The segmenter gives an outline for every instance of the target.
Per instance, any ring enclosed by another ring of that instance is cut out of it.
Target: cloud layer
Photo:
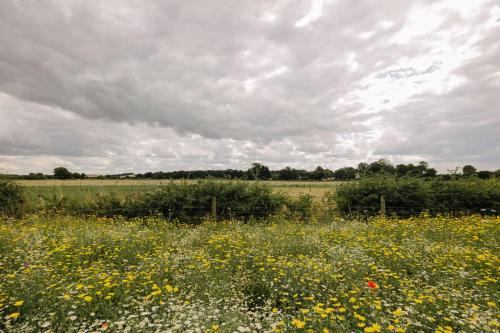
[[[412,1],[390,0],[384,2],[339,0],[283,1],[118,1],[56,0],[40,2],[13,0],[0,3],[0,168],[13,172],[48,171],[59,164],[88,172],[109,172],[231,167],[245,168],[253,161],[260,160],[274,167],[291,166],[311,168],[319,164],[333,168],[379,158],[390,158],[396,162],[426,160],[442,169],[471,162],[483,168],[500,168],[500,8],[496,1]]]

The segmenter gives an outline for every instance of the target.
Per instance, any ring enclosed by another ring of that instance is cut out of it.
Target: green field
[[[245,224],[234,222],[207,222],[195,227],[171,224],[162,219],[151,218],[141,219],[53,217],[31,216],[19,221],[1,220],[0,228],[0,330],[8,332],[95,332],[104,330],[118,332],[435,332],[499,332],[498,240],[500,236],[500,218],[467,217],[458,219],[420,217],[407,220],[373,220],[368,223],[333,221],[317,224],[307,224],[275,218],[259,224]]]
[[[40,196],[54,194],[68,197],[70,199],[87,200],[93,197],[99,193],[114,193],[118,195],[124,195],[144,191],[153,190],[171,182],[196,182],[196,180],[191,180],[183,181],[177,180],[173,181],[169,180],[143,180],[137,179],[109,180],[88,179],[84,180],[19,180],[15,182],[26,188],[26,193],[30,202],[37,200]],[[299,197],[300,194],[309,194],[313,196],[317,202],[320,202],[325,193],[333,189],[344,182],[323,182],[301,181],[266,181],[261,183],[267,184],[277,191],[280,191],[291,197]]]

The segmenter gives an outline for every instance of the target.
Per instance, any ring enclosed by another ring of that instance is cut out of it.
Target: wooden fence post
[[[213,220],[216,220],[216,211],[217,207],[216,198],[215,196],[212,196],[212,200],[211,213]]]
[[[385,218],[386,214],[386,205],[385,198],[384,194],[381,194],[380,201],[380,217]]]

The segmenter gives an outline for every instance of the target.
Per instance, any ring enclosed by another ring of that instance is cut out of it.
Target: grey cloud
[[[5,1],[0,4],[0,89],[6,102],[0,110],[0,155],[10,160],[41,156],[56,156],[77,161],[82,156],[92,157],[97,169],[126,169],[127,165],[142,170],[151,167],[162,169],[217,165],[240,167],[256,158],[275,164],[311,165],[316,164],[338,166],[378,155],[389,155],[404,158],[425,156],[436,161],[469,152],[468,157],[489,167],[498,162],[475,146],[493,147],[499,143],[494,128],[498,120],[490,109],[500,67],[497,55],[498,28],[481,30],[495,1],[483,1],[476,12],[464,15],[452,7],[437,8],[440,18],[435,30],[403,42],[394,42],[393,38],[408,27],[414,11],[443,3],[429,0],[409,1],[391,0],[380,3],[369,1],[325,1],[321,17],[300,29],[294,26],[309,10],[309,1],[220,1],[212,2],[186,1],[53,1]],[[422,96],[411,96],[400,105],[373,113],[359,112],[373,106],[361,98],[349,98],[353,93],[368,88],[361,85],[367,78],[405,80],[438,72],[444,64],[432,58],[442,39],[454,49],[475,34],[480,36],[473,46],[479,53],[460,66],[453,74],[467,79],[465,83],[444,95],[426,91]],[[428,55],[429,59],[423,70],[400,64],[405,59]],[[479,137],[477,145],[460,139],[460,133],[466,130]],[[274,23],[261,19],[266,12],[276,15]],[[399,137],[401,141],[389,148],[383,142]],[[382,136],[378,143],[369,140],[377,130]],[[474,115],[478,109],[489,115],[481,120]],[[424,131],[417,141],[408,138]],[[445,150],[449,142],[454,142],[455,149]],[[255,82],[250,90],[244,82]],[[36,123],[37,127],[29,127],[26,122]],[[350,69],[349,59],[357,64]],[[424,129],[426,122],[433,130]]]

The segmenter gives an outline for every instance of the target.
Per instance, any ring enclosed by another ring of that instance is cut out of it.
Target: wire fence
[[[489,208],[443,207],[439,206],[420,209],[407,206],[389,206],[385,207],[385,212],[382,213],[380,207],[368,206],[353,206],[348,213],[342,214],[333,207],[327,207],[320,205],[315,205],[302,210],[295,210],[284,207],[277,209],[256,209],[249,211],[244,211],[232,210],[227,207],[224,209],[216,209],[215,212],[209,207],[184,207],[177,209],[165,210],[138,208],[130,209],[126,207],[113,207],[103,208],[81,207],[41,208],[31,211],[31,213],[38,214],[63,214],[75,216],[101,216],[105,217],[120,216],[132,218],[139,217],[155,216],[164,218],[168,220],[185,220],[192,219],[197,220],[205,218],[222,219],[242,219],[246,220],[254,218],[261,218],[281,214],[290,216],[294,214],[303,215],[316,215],[320,216],[331,215],[341,215],[356,218],[367,218],[378,215],[382,215],[388,217],[408,217],[420,215],[424,213],[434,217],[439,215],[457,217],[474,215],[491,216],[498,216],[498,208]]]
[[[482,208],[477,208],[454,206],[455,207],[432,206],[428,206],[424,208],[418,208],[407,206],[386,206],[384,213],[379,207],[369,206],[352,206],[349,212],[350,215],[370,216],[377,215],[407,217],[418,215],[424,213],[433,216],[439,215],[452,216],[457,216],[455,217],[464,216],[476,215],[478,214],[484,216],[498,216],[498,208],[494,207]]]

